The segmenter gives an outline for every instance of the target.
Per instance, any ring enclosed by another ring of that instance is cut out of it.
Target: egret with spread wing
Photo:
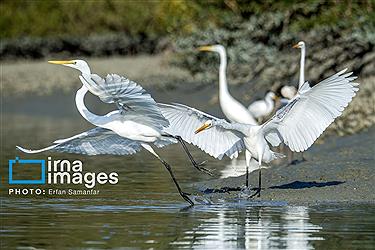
[[[212,46],[203,46],[198,49],[201,51],[208,51],[217,52],[220,56],[219,79],[219,100],[221,109],[229,121],[233,122],[257,125],[257,123],[252,114],[247,108],[234,98],[230,95],[226,78],[227,58],[226,52],[224,46],[220,45],[214,45]]]
[[[170,121],[170,126],[166,129],[170,134],[179,135],[186,141],[198,147],[215,158],[220,159],[226,155],[231,158],[237,157],[240,151],[245,150],[247,167],[251,158],[255,158],[259,165],[259,182],[256,194],[260,197],[261,183],[261,162],[267,163],[283,156],[272,151],[269,145],[277,146],[284,142],[292,151],[301,152],[309,148],[314,142],[335,119],[341,115],[358,90],[358,84],[352,81],[357,78],[350,75],[353,73],[347,73],[343,70],[324,80],[311,88],[307,82],[302,85],[297,94],[285,107],[277,111],[275,115],[262,125],[252,125],[236,123],[230,123],[181,104],[170,105],[166,104],[159,104],[162,114]],[[248,176],[246,176],[246,185],[248,188]]]
[[[124,77],[114,74],[109,74],[104,79],[97,75],[92,73],[87,63],[82,60],[72,60],[70,61],[50,61],[50,63],[62,65],[77,69],[82,73],[79,77],[83,85],[77,92],[75,100],[79,112],[87,121],[98,127],[70,138],[56,141],[54,145],[40,150],[28,150],[18,147],[22,151],[28,153],[36,153],[49,150],[92,155],[101,154],[114,154],[125,155],[134,153],[143,148],[151,153],[160,160],[167,169],[173,180],[181,196],[192,205],[193,203],[186,193],[182,192],[172,172],[170,165],[161,158],[153,149],[151,145],[161,147],[180,141],[193,163],[195,167],[202,171],[209,171],[196,164],[180,137],[171,135],[163,130],[169,125],[168,120],[162,115],[153,98],[140,86],[134,82]],[[113,103],[117,105],[118,109],[103,116],[96,115],[88,110],[84,102],[84,98],[88,90],[96,95],[105,103]]]

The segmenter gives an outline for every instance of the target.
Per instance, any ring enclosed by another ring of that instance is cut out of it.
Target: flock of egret
[[[245,151],[246,164],[247,168],[245,184],[248,188],[248,169],[251,159],[255,159],[259,166],[259,180],[258,187],[252,197],[256,195],[260,196],[261,186],[261,165],[282,157],[284,155],[272,151],[270,145],[275,147],[283,143],[295,152],[302,152],[309,148],[323,132],[342,112],[356,94],[358,84],[353,82],[355,77],[343,70],[320,82],[312,87],[304,79],[305,45],[303,41],[294,46],[301,49],[300,75],[298,91],[291,86],[284,86],[280,91],[285,104],[269,119],[262,124],[258,124],[262,119],[270,115],[274,111],[276,95],[272,92],[267,93],[264,100],[256,101],[247,108],[230,95],[226,79],[226,67],[227,61],[225,49],[222,45],[206,46],[200,47],[200,51],[211,51],[219,53],[220,57],[219,84],[219,93],[220,107],[228,120],[220,119],[191,107],[180,104],[166,104],[158,103],[138,84],[124,77],[114,74],[109,74],[104,78],[92,73],[87,63],[82,60],[56,61],[48,61],[53,64],[63,65],[79,70],[81,74],[79,78],[83,86],[77,91],[75,100],[77,108],[83,118],[95,126],[95,128],[69,138],[57,140],[51,146],[38,150],[30,150],[17,146],[18,149],[26,153],[37,153],[49,150],[72,153],[91,155],[107,154],[120,155],[128,155],[136,153],[143,148],[156,157],[167,169],[180,195],[188,202],[193,205],[194,203],[187,193],[182,191],[172,171],[171,166],[156,153],[152,146],[160,148],[173,143],[180,143],[187,154],[194,167],[203,172],[211,174],[209,170],[202,167],[203,163],[197,163],[193,158],[187,148],[185,142],[195,145],[211,156],[221,160],[225,156],[233,159],[237,157],[241,151]],[[117,109],[102,116],[97,115],[89,111],[84,102],[84,97],[88,91],[97,96],[105,103],[111,103],[116,105]]]

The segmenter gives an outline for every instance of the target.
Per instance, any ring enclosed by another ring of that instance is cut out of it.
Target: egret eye
[[[76,62],[72,63],[75,65],[78,63]]]

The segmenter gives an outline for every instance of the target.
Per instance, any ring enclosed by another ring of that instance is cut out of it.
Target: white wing
[[[302,85],[297,94],[286,106],[281,109],[267,122],[262,126],[262,130],[265,137],[273,146],[277,146],[282,142],[289,146],[292,151],[300,152],[309,148],[314,142],[334,120],[336,118],[341,115],[344,109],[349,103],[355,95],[358,90],[357,83],[351,82],[357,77],[350,77],[352,72],[344,74],[346,69],[322,81],[310,89],[310,87],[307,81]]]
[[[97,75],[92,74],[89,76],[79,76],[82,82],[90,91],[92,93],[96,95],[105,103],[115,103],[120,111],[124,114],[124,119],[128,119],[160,130],[169,125],[168,121],[163,116],[158,108],[154,99],[138,84],[124,77],[114,74],[108,74],[105,79],[104,79]]]
[[[39,150],[30,150],[17,146],[17,150],[18,149],[25,153],[38,153],[50,150],[58,152],[62,152],[79,154],[92,155],[101,155],[105,154],[116,155],[130,155],[140,151],[141,147],[140,143],[132,140],[121,137],[112,131],[102,128],[95,128],[82,133],[69,138],[55,141],[53,145]]]
[[[239,132],[237,133],[231,130],[226,129],[222,126],[233,126],[224,120],[219,119],[215,117],[202,112],[196,109],[180,104],[169,105],[158,103],[159,107],[163,115],[168,119],[170,126],[163,131],[175,136],[179,136],[187,142],[197,146],[202,150],[212,156],[218,159],[222,159],[224,155],[226,155],[231,158],[237,157],[239,152],[244,148],[243,135]],[[216,124],[211,128],[196,134],[195,135],[195,130],[209,120],[214,120]]]

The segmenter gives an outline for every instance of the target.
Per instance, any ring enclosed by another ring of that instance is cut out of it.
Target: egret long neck
[[[259,127],[258,125],[254,125],[237,123],[231,123],[218,121],[218,125],[219,125],[225,129],[239,132],[246,136],[250,136],[251,130],[251,128]]]
[[[265,101],[268,106],[273,108],[274,104],[274,102],[272,98],[272,97],[267,95],[265,99]]]
[[[302,86],[305,80],[304,79],[304,75],[305,59],[305,48],[304,45],[301,49],[300,67],[299,86],[299,88]]]
[[[87,92],[88,92],[88,88],[86,86],[82,85],[82,87],[77,91],[75,99],[76,105],[78,110],[83,117],[89,122],[96,126],[102,127],[104,125],[102,116],[99,116],[90,112],[85,105],[84,100],[84,98]]]
[[[219,56],[220,54],[220,59],[219,78],[219,92],[220,96],[224,96],[229,94],[227,83],[226,74],[227,63],[227,59],[226,52],[224,51],[220,51]]]

